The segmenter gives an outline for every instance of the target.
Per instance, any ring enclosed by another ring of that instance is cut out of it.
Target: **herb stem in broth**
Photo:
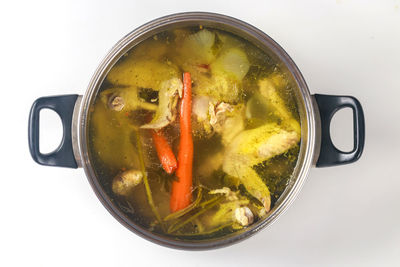
[[[177,234],[180,236],[185,237],[194,236],[192,237],[199,236],[204,236],[211,235],[222,230],[226,228],[232,227],[234,224],[234,222],[230,222],[225,224],[224,224],[220,226],[210,230],[201,232],[202,233],[193,233],[181,234]]]
[[[143,150],[141,142],[140,134],[138,130],[135,131],[136,136],[137,150],[138,150],[140,166],[141,171],[143,175],[143,181],[145,186],[148,202],[157,220],[160,224],[164,230],[164,226],[160,216],[156,207],[153,200],[151,189],[149,183],[147,174],[145,166],[143,154]]]
[[[177,219],[185,215],[197,207],[201,200],[202,196],[202,187],[199,187],[198,193],[195,201],[185,208],[176,212],[170,214],[164,218],[164,221],[169,221],[175,219]]]
[[[217,197],[205,202],[200,205],[201,209],[200,211],[191,216],[187,219],[180,223],[176,223],[171,225],[168,229],[168,233],[172,233],[178,230],[187,224],[191,222],[202,214],[204,213],[215,206],[220,203],[220,201],[224,198],[220,197]]]

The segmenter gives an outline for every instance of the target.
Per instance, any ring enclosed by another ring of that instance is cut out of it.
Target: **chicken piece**
[[[220,203],[218,208],[216,212],[209,214],[209,217],[204,219],[202,224],[202,228],[207,229],[214,229],[219,227],[225,225],[232,223],[232,227],[240,229],[241,228],[249,225],[254,222],[254,216],[248,205],[250,205],[250,201],[246,198],[242,196],[237,192],[232,191],[227,186],[222,188],[213,190],[208,193],[211,194],[221,194],[225,196],[224,200]]]
[[[300,123],[295,119],[287,108],[283,100],[277,93],[276,87],[280,79],[274,78],[261,80],[259,83],[259,92],[264,97],[267,104],[270,105],[275,115],[281,119],[282,122],[281,126],[274,122],[270,122],[253,129],[243,131],[234,137],[226,150],[223,166],[223,170],[228,174],[236,178],[244,185],[248,192],[260,201],[263,205],[266,211],[270,211],[271,199],[269,189],[252,167],[285,152],[296,145],[300,140]]]
[[[225,195],[226,199],[226,200],[230,201],[234,201],[239,200],[238,194],[237,193],[232,191],[230,188],[226,187],[221,187],[223,188],[211,190],[209,193],[210,194],[221,194]]]
[[[161,40],[155,36],[154,37],[138,44],[134,49],[129,52],[128,51],[127,57],[134,59],[143,58],[148,58],[158,60],[162,59],[166,54],[168,49],[168,45],[165,41]]]
[[[244,123],[243,118],[241,115],[237,114],[234,116],[229,116],[225,121],[223,125],[221,135],[222,133],[222,142],[224,146],[228,146],[236,135],[243,131],[244,127]]]
[[[147,124],[141,126],[141,128],[148,129],[160,129],[166,126],[175,120],[176,116],[176,108],[178,101],[178,96],[180,97],[182,94],[182,90],[183,86],[181,80],[177,78],[173,78],[163,82],[161,85],[159,92],[159,104],[156,112],[151,122]]]
[[[251,210],[247,207],[239,207],[235,209],[235,219],[243,226],[247,226],[253,223],[254,221],[254,216]]]
[[[279,117],[285,125],[300,134],[300,125],[298,121],[294,119],[291,113],[287,108],[283,100],[279,95],[277,91],[277,84],[282,84],[281,80],[274,76],[269,79],[264,79],[259,82],[259,91],[261,95],[265,97],[266,103],[272,107],[274,111],[275,115]]]
[[[110,109],[116,111],[120,111],[129,112],[138,109],[143,109],[151,111],[157,111],[157,105],[147,102],[143,100],[138,97],[138,87],[115,87],[117,88],[112,88],[105,90],[100,93],[100,98],[103,103]]]
[[[133,54],[122,59],[122,61],[111,69],[107,76],[108,81],[116,86],[123,86],[145,88],[150,88],[154,90],[159,90],[163,82],[172,78],[179,78],[181,74],[177,67],[174,65],[161,62],[159,60],[151,59],[147,57],[139,58],[135,58]]]
[[[244,109],[243,105],[233,105],[223,102],[221,102],[215,106],[210,102],[209,109],[210,123],[216,133],[222,134],[222,143],[226,146],[230,143],[235,136],[244,129],[244,125],[243,116]]]
[[[227,149],[224,160],[223,166],[223,170],[228,174],[239,179],[249,193],[259,200],[264,206],[267,211],[269,211],[271,202],[268,188],[252,167],[268,159],[285,152],[298,143],[300,139],[300,135],[295,131],[288,131],[283,129],[278,125],[274,123],[270,123],[254,129],[244,131],[235,137]]]
[[[210,119],[209,121],[211,125],[215,128],[216,125],[218,121],[215,110],[215,105],[211,102],[209,102],[208,115],[209,113]]]
[[[96,156],[100,160],[105,164],[111,168],[120,169],[124,168],[129,169],[134,168],[138,168],[138,158],[135,147],[131,142],[132,128],[133,127],[128,117],[124,115],[124,112],[110,112],[110,109],[101,101],[96,101],[94,108],[94,112],[92,112],[90,118],[93,129],[93,135],[91,138]]]
[[[167,48],[167,44],[159,41],[156,37],[138,45],[135,50],[127,54],[111,69],[106,78],[108,82],[113,84],[114,88],[106,90],[102,93],[103,102],[107,103],[110,109],[117,111],[122,111],[129,112],[138,109],[144,109],[156,112],[152,121],[147,124],[142,126],[142,128],[159,129],[167,125],[175,119],[178,94],[181,95],[182,91],[181,73],[177,66],[168,61],[163,61]],[[139,91],[144,89],[154,91],[158,91],[158,96],[159,106],[155,105],[156,99],[145,100],[139,97]]]
[[[229,112],[233,112],[234,110],[233,106],[227,103],[223,102],[220,103],[215,106],[214,104],[210,102],[209,105],[210,124],[214,127],[217,132],[221,132],[222,123],[223,125],[228,113]]]
[[[151,111],[156,111],[152,121],[149,123],[141,126],[141,128],[152,129],[159,129],[164,127],[175,120],[176,114],[176,107],[178,102],[178,98],[182,93],[182,83],[180,79],[176,78],[172,78],[161,83],[158,95],[158,100],[159,102],[158,106],[155,104],[147,102],[138,96],[138,87],[124,87],[107,89],[102,92],[100,97],[103,103],[107,105],[109,109],[119,112],[121,111],[128,112],[138,109],[143,109]]]
[[[216,133],[222,135],[222,141],[225,146],[240,132],[244,129],[243,112],[244,114],[244,106],[240,104],[234,105],[224,102],[218,102],[213,98],[206,96],[196,96],[193,101],[193,112],[195,120],[194,128],[195,130],[195,134],[199,133],[204,133],[208,136],[213,133]]]
[[[219,101],[230,103],[237,103],[240,99],[240,95],[242,83],[233,77],[221,72],[222,73],[213,73],[212,75],[200,73],[196,75],[193,75],[194,86],[193,87],[193,92],[197,95],[208,96],[213,98]]]

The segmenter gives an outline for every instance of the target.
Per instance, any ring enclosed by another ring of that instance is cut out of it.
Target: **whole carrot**
[[[164,170],[168,173],[171,174],[177,169],[178,165],[177,161],[169,144],[165,137],[162,133],[163,132],[159,131],[152,130],[152,137],[157,153],[157,154],[162,165]]]
[[[173,182],[170,203],[170,209],[173,213],[186,207],[190,204],[192,195],[192,175],[193,153],[193,143],[191,121],[191,108],[192,104],[191,89],[191,77],[189,72],[185,72],[183,76],[183,95],[181,100],[179,113],[180,117],[180,142],[178,154],[178,166],[176,173],[178,180]]]

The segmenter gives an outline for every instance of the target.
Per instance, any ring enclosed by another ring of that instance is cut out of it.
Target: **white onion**
[[[231,48],[222,53],[223,54],[216,59],[216,61],[211,64],[211,68],[212,72],[217,73],[223,72],[229,74],[233,75],[237,80],[242,80],[247,73],[249,69],[250,65],[246,55],[243,51],[238,48]]]

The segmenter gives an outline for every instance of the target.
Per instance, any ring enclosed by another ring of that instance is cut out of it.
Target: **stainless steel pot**
[[[176,248],[189,249],[207,249],[220,247],[232,244],[251,236],[272,223],[285,211],[296,197],[305,181],[311,166],[322,167],[350,163],[356,161],[361,155],[363,150],[365,131],[363,111],[361,105],[354,97],[346,96],[311,95],[305,81],[298,68],[285,51],[273,40],[267,35],[258,29],[237,19],[218,14],[198,12],[169,15],[152,21],[136,29],[120,40],[111,50],[98,67],[84,95],[65,95],[39,98],[33,104],[29,119],[29,144],[31,155],[36,162],[43,165],[68,167],[73,168],[83,167],[90,183],[99,200],[116,219],[129,229],[147,239],[162,245]],[[176,240],[153,233],[135,224],[130,220],[114,205],[99,183],[88,153],[88,119],[89,109],[102,83],[108,72],[123,54],[140,42],[157,33],[173,27],[182,27],[191,25],[201,25],[225,30],[238,35],[248,40],[282,62],[284,71],[297,83],[297,103],[300,115],[301,125],[301,142],[298,162],[295,168],[292,180],[267,217],[246,229],[218,239],[203,241],[184,241]],[[60,115],[64,130],[63,138],[59,147],[53,152],[49,154],[42,154],[39,150],[39,111],[44,108],[52,109]],[[349,107],[353,109],[354,132],[354,149],[350,152],[342,152],[333,145],[330,135],[330,121],[335,112],[344,107]]]

